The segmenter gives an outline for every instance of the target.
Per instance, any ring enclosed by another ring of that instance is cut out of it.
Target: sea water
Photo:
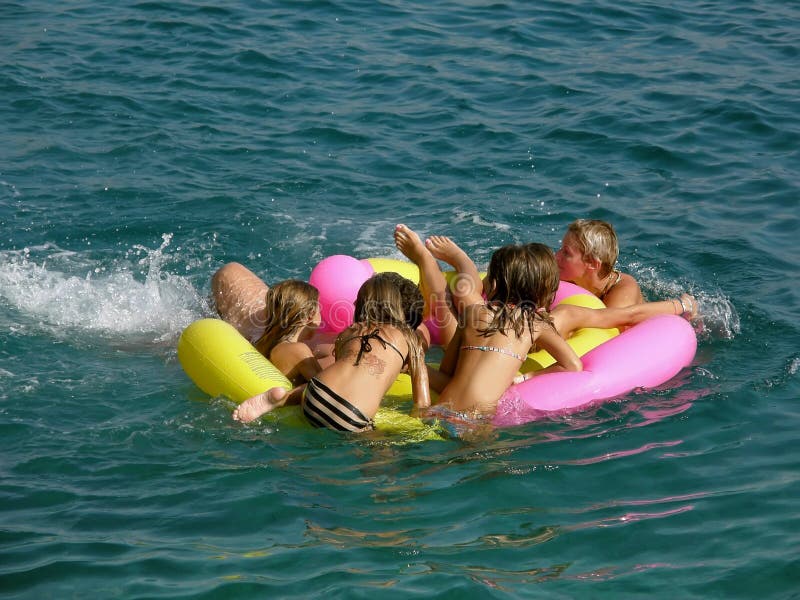
[[[412,598],[517,597],[792,598],[800,594],[800,524],[798,267],[800,130],[800,9],[792,2],[361,2],[356,0],[233,2],[30,2],[0,5],[0,596],[12,598]],[[332,254],[399,257],[390,234],[400,221],[422,233],[451,235],[484,268],[493,249],[510,242],[542,241],[556,247],[569,221],[582,217],[610,220],[621,238],[620,268],[637,276],[649,300],[690,292],[700,300],[699,347],[694,364],[665,386],[521,426],[436,442],[404,443],[378,434],[358,439],[304,427],[280,414],[246,427],[231,420],[231,402],[203,395],[182,372],[174,347],[184,326],[214,312],[208,301],[210,275],[225,262],[239,261],[270,283],[290,277],[307,278],[315,263]]]

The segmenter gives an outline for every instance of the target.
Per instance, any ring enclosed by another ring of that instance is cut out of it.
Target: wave
[[[637,278],[647,299],[653,301],[671,297],[676,297],[685,292],[693,295],[698,303],[698,318],[695,322],[695,328],[700,339],[732,339],[741,332],[741,326],[740,317],[731,299],[725,294],[718,290],[707,289],[695,283],[683,281],[670,280],[658,274],[653,267],[645,268],[637,264],[627,265],[628,270]]]
[[[173,234],[163,234],[161,246],[154,249],[135,244],[122,258],[113,258],[110,263],[87,252],[76,252],[62,249],[50,243],[39,246],[0,252],[0,299],[17,313],[2,318],[14,320],[16,324],[69,341],[82,332],[125,343],[135,340],[161,345],[172,344],[186,326],[195,319],[211,314],[210,302],[199,293],[188,277],[168,272],[164,267]]]

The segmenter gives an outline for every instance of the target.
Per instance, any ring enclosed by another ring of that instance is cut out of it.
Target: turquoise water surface
[[[204,2],[30,2],[0,5],[0,524],[0,596],[11,598],[800,598],[800,413],[799,238],[800,232],[800,7],[795,3],[737,2],[367,2],[355,0]],[[567,223],[578,217],[605,218],[615,224],[621,241],[620,268],[637,276],[650,300],[691,291],[702,303],[698,353],[692,366],[663,388],[636,392],[580,412],[443,442],[409,443],[379,434],[356,439],[305,427],[285,413],[246,427],[230,420],[231,402],[207,397],[182,373],[174,347],[185,325],[210,314],[209,276],[227,261],[242,261],[268,282],[308,276],[315,263],[332,254],[399,257],[390,237],[395,223],[456,238],[483,268],[497,245],[536,240],[557,246]]]

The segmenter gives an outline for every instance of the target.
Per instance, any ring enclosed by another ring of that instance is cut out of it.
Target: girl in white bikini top
[[[552,250],[542,244],[513,245],[501,247],[492,255],[485,280],[481,282],[476,268],[463,251],[447,238],[436,238],[428,247],[436,258],[450,262],[462,279],[453,289],[454,304],[459,308],[459,326],[453,339],[447,348],[439,370],[441,376],[431,377],[432,386],[440,392],[439,403],[449,403],[455,410],[493,414],[500,397],[513,381],[532,346],[536,344],[550,351],[557,361],[555,370],[581,370],[581,361],[555,330],[545,309],[551,302],[559,283],[559,272]],[[487,301],[481,295],[481,289],[486,291]]]

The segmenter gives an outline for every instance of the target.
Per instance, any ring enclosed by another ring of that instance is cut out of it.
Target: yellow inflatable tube
[[[274,387],[282,387],[289,390],[293,387],[290,381],[260,353],[231,325],[219,319],[208,318],[195,321],[184,330],[178,342],[178,358],[185,372],[199,388],[212,397],[224,396],[238,403]]]
[[[292,388],[291,382],[267,359],[260,353],[231,325],[219,319],[207,318],[193,322],[183,331],[177,346],[178,359],[183,369],[192,381],[209,396],[216,397],[224,396],[237,403],[275,387],[283,387],[288,390]],[[405,441],[442,440],[441,429],[435,425],[429,425],[418,419],[398,410],[381,407],[374,419],[377,428],[386,433],[402,436]],[[391,389],[388,395],[403,396],[407,394],[393,393]],[[407,395],[410,396],[410,381]]]

